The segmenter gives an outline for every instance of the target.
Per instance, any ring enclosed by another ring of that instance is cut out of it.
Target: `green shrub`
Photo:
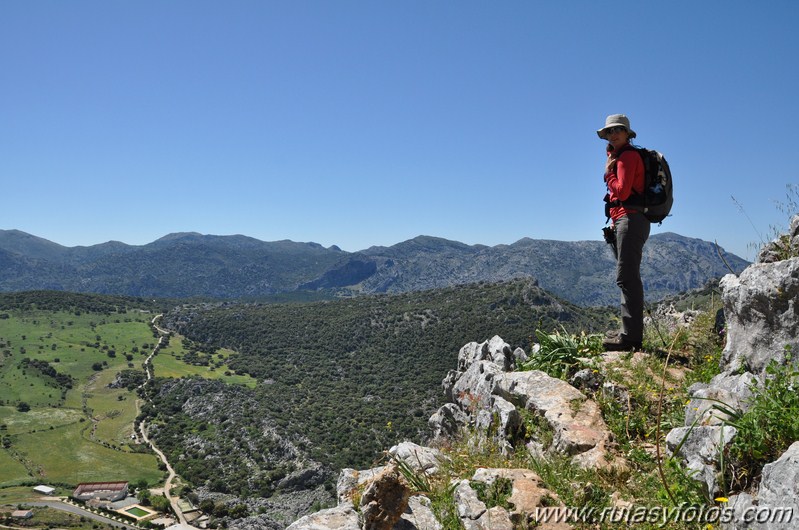
[[[587,365],[582,359],[602,353],[602,336],[597,334],[587,334],[583,332],[578,335],[568,333],[562,327],[562,332],[557,330],[549,335],[537,329],[535,332],[540,348],[528,361],[522,364],[521,370],[540,370],[553,377],[564,378]]]
[[[799,440],[799,392],[797,388],[799,384],[799,371],[791,362],[790,348],[787,353],[786,364],[781,365],[773,359],[766,368],[766,383],[761,386],[756,384],[751,387],[753,394],[749,410],[728,420],[727,423],[739,430],[728,448],[729,475],[731,488],[746,487],[761,474],[764,465],[777,459],[794,441]]]

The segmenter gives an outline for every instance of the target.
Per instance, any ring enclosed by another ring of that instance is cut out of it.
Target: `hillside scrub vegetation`
[[[440,381],[454,362],[464,336],[502,332],[517,345],[530,346],[534,329],[607,329],[613,317],[611,311],[581,308],[553,298],[529,279],[490,284],[476,284],[397,295],[366,296],[330,302],[303,304],[229,304],[179,307],[165,315],[165,325],[196,343],[198,349],[229,348],[237,352],[229,360],[230,369],[256,378],[261,384],[247,393],[246,403],[253,403],[255,416],[266,418],[312,460],[321,463],[333,475],[342,467],[367,466],[378,459],[382,448],[404,438],[421,439],[427,436],[427,419],[441,403]],[[199,419],[189,420],[195,427],[183,430],[166,427],[156,434],[157,443],[173,456],[183,455],[182,467],[200,469],[205,455],[180,452],[189,437],[201,436],[209,446],[223,442],[209,440],[222,434],[210,428],[198,434]],[[171,385],[155,395],[154,420],[166,424],[169,417],[161,403],[180,403],[189,397],[183,393],[192,385]],[[260,490],[230,477],[228,485],[231,491]],[[205,477],[188,472],[187,480],[203,483]],[[234,453],[220,452],[218,458],[234,460]]]

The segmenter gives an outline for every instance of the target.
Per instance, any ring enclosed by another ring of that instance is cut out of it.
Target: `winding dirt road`
[[[178,503],[180,497],[173,497],[171,493],[172,484],[176,476],[175,472],[164,453],[151,441],[147,435],[147,428],[146,424],[143,420],[139,425],[139,434],[141,437],[159,457],[164,464],[168,472],[168,476],[164,486],[164,493],[180,523],[189,529],[195,529],[187,521],[183,512]],[[170,332],[158,327],[155,323],[163,315],[159,314],[154,317],[151,322],[152,326],[160,335],[159,339],[153,350],[144,362],[145,371],[148,379],[141,386],[145,385],[154,378],[152,366],[152,358],[156,355],[163,343],[164,339]]]

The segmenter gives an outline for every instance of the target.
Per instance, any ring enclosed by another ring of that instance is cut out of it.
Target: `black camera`
[[[605,242],[612,245],[616,243],[616,233],[614,227],[605,227],[602,229]]]

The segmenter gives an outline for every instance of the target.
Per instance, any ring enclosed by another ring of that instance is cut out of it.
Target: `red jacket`
[[[644,165],[641,156],[629,144],[622,147],[616,158],[615,163],[611,165],[604,178],[607,186],[610,202],[627,200],[633,192],[642,194],[645,186]],[[633,209],[627,209],[623,206],[615,206],[610,208],[610,216],[615,221],[631,212],[640,213]],[[611,152],[608,157],[613,157]]]

